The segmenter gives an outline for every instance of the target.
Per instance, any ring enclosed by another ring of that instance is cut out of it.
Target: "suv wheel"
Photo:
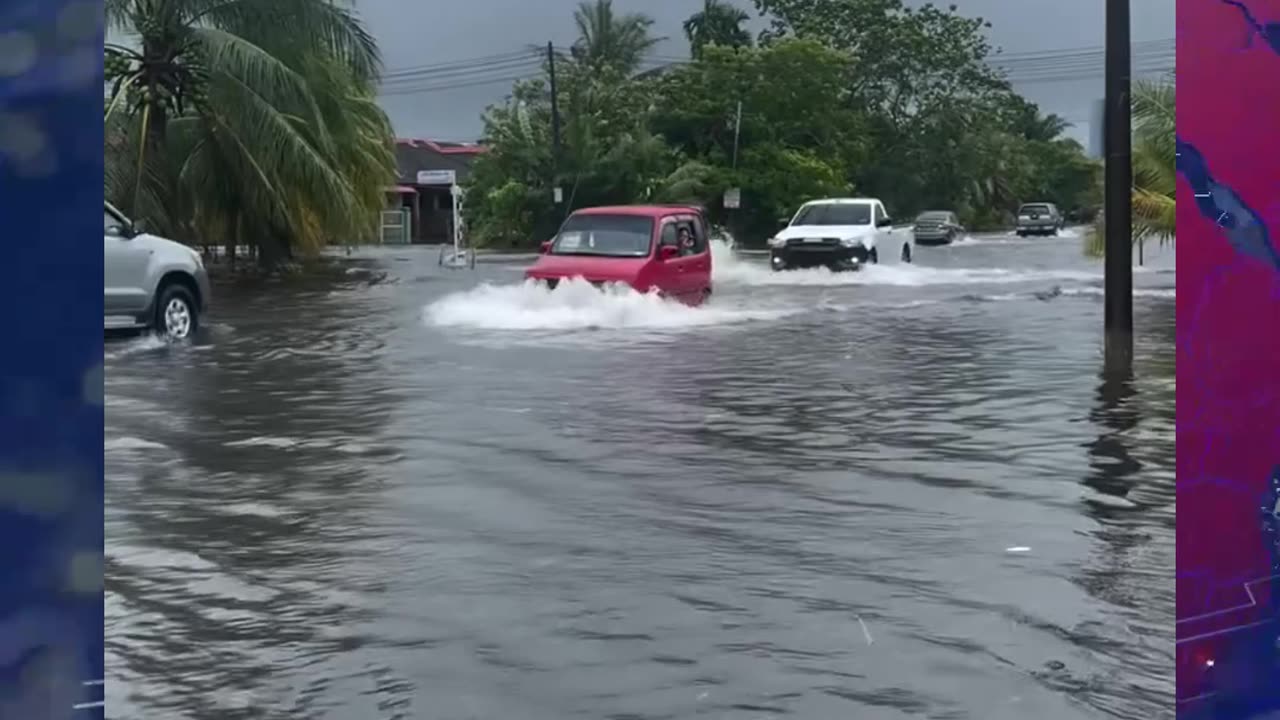
[[[872,247],[870,250],[868,256],[868,261],[872,264],[878,264],[878,253],[877,248]]]
[[[156,312],[155,331],[166,338],[174,340],[185,340],[194,336],[198,328],[199,318],[196,304],[192,295],[186,288],[178,284],[170,284],[161,289]]]

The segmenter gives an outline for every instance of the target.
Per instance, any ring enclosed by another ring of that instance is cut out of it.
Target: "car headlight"
[[[771,237],[767,242],[770,247],[776,248],[785,246],[786,242],[785,238],[775,237]]]
[[[844,247],[848,248],[852,248],[858,246],[862,244],[861,238],[843,238],[840,242]]]

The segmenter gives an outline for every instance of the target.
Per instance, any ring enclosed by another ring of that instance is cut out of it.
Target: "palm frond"
[[[206,6],[197,12],[191,21],[200,26],[219,28],[267,50],[274,56],[289,64],[320,51],[347,67],[361,80],[373,81],[382,73],[382,57],[376,41],[349,7],[350,3],[331,0],[186,0],[190,2],[203,2]]]

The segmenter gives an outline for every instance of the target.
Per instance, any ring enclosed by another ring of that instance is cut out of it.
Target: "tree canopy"
[[[106,20],[132,43],[106,47],[107,104],[104,191],[107,199],[164,234],[205,244],[256,245],[264,262],[275,266],[297,252],[312,253],[328,242],[355,242],[373,233],[386,188],[395,178],[392,130],[373,93],[382,62],[375,42],[344,3],[318,0],[106,0]]]
[[[752,44],[752,37],[742,24],[751,18],[746,12],[723,0],[705,0],[703,8],[688,18],[682,25],[690,44],[690,49],[692,57],[699,57],[706,46],[712,44],[724,47],[744,47]]]
[[[927,208],[952,208],[972,227],[1001,225],[1022,201],[1048,201],[1081,215],[1091,215],[1098,202],[1098,163],[1088,159],[1078,143],[1062,135],[1069,125],[1019,96],[988,62],[987,21],[930,5],[910,9],[899,0],[754,0],[769,25],[755,43],[743,28],[747,15],[723,0],[710,0],[684,24],[693,58],[655,71],[635,72],[655,42],[645,16],[615,14],[608,0],[583,5],[574,17],[581,36],[571,54],[557,59],[558,99],[564,125],[562,157],[552,158],[549,87],[542,79],[518,84],[508,100],[485,113],[485,137],[492,150],[477,160],[469,189],[468,224],[479,243],[527,247],[547,238],[572,209],[594,204],[657,201],[698,202],[746,242],[762,242],[801,202],[818,197],[853,193],[879,196],[899,218]],[[720,206],[720,198],[728,188],[741,188],[742,208],[731,213]],[[564,203],[553,203],[553,188],[563,187]]]

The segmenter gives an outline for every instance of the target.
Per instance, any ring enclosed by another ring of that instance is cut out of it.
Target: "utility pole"
[[[732,167],[736,171],[737,165],[742,114],[742,102],[740,99],[737,103],[735,125],[732,160]]]
[[[558,188],[561,156],[561,120],[558,107],[558,100],[554,44],[550,40],[547,44],[547,53],[551,114],[553,149],[553,171],[554,175],[553,184]]]
[[[1132,200],[1131,117],[1131,61],[1130,0],[1106,0],[1104,152],[1105,156],[1104,207],[1105,231],[1104,327],[1105,337],[1105,363],[1109,371],[1124,371],[1131,367],[1133,351]]]

